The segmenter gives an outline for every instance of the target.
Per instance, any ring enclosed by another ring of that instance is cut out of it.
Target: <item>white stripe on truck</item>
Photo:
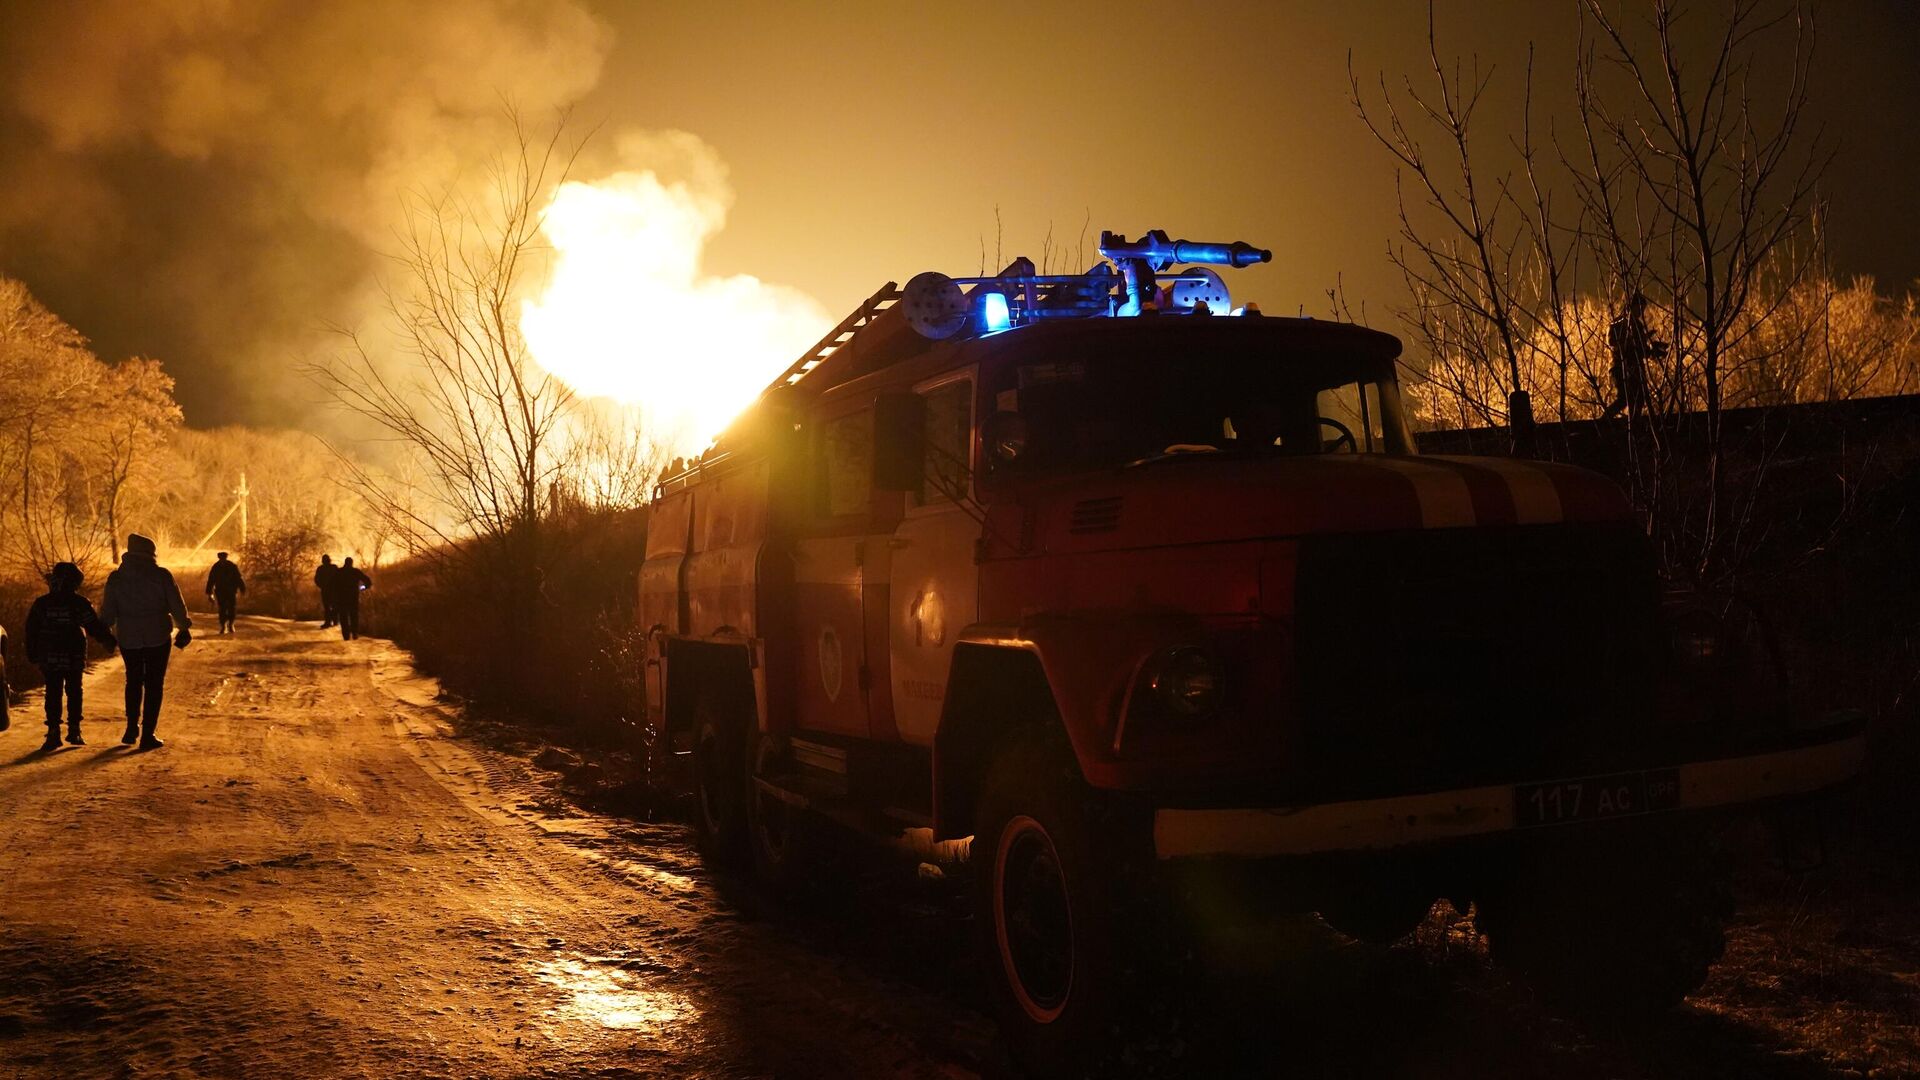
[[[1156,853],[1163,859],[1205,856],[1256,857],[1386,849],[1405,845],[1454,839],[1512,829],[1515,784],[1504,784],[1443,792],[1287,808],[1204,809],[1162,809],[1155,812],[1154,833]],[[1679,810],[1709,809],[1774,797],[1812,793],[1856,776],[1864,759],[1865,736],[1858,735],[1813,747],[1679,765]]]
[[[1365,455],[1327,454],[1317,460],[1332,462],[1347,462],[1394,471],[1411,482],[1417,499],[1423,528],[1472,527],[1477,521],[1470,490],[1464,477],[1454,468],[1424,463],[1412,458]]]
[[[1520,460],[1496,458],[1457,458],[1435,456],[1437,460],[1454,461],[1463,466],[1481,469],[1498,475],[1504,482],[1514,509],[1517,524],[1551,524],[1564,520],[1564,513],[1558,491],[1549,473],[1535,464]]]

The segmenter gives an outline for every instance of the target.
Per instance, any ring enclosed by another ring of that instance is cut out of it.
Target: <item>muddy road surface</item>
[[[120,662],[100,662],[88,683],[88,746],[39,755],[38,697],[13,709],[14,729],[0,737],[0,1077],[1001,1077],[1010,1074],[967,956],[968,922],[957,889],[878,858],[843,862],[832,897],[796,915],[703,871],[684,828],[593,814],[568,804],[524,758],[458,738],[460,715],[384,641],[343,642],[311,626],[243,618],[237,636],[203,638],[173,660],[160,751],[140,754],[119,746]],[[1597,1032],[1545,1013],[1492,969],[1463,921],[1435,915],[1414,941],[1388,950],[1343,943],[1314,923],[1224,937],[1206,986],[1141,1050],[1141,1070],[1160,1076],[1905,1076],[1920,1058],[1920,948],[1912,935],[1913,881],[1898,877],[1841,883],[1770,882],[1735,931],[1728,965],[1696,1004],[1654,1032]]]
[[[309,626],[245,619],[234,637],[203,637],[173,660],[158,752],[136,753],[118,745],[119,661],[97,664],[88,684],[88,745],[39,756],[39,699],[14,708],[15,728],[0,739],[0,1076],[484,1077],[850,1075],[942,1076],[992,1070],[993,1035],[984,1018],[956,1014],[951,1003],[805,948],[767,924],[744,922],[705,878],[682,830],[552,814],[512,760],[451,741],[431,683],[414,678],[402,655],[382,641],[342,642]]]

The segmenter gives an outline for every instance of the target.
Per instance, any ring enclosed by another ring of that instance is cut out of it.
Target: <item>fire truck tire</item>
[[[732,868],[744,865],[748,858],[751,781],[747,748],[753,729],[751,707],[736,693],[727,693],[723,687],[707,682],[700,685],[694,706],[694,728],[695,820],[698,843],[704,858],[718,866]]]
[[[1035,1076],[1066,1077],[1102,1073],[1102,1063],[1125,1042],[1118,1035],[1127,1029],[1121,1009],[1144,997],[1130,992],[1149,976],[1152,932],[1134,906],[1155,892],[1139,875],[1150,873],[1149,835],[1138,817],[1086,787],[1063,738],[1031,738],[1007,749],[990,767],[978,807],[972,853],[978,950],[992,1001],[1015,1059]]]
[[[1575,1011],[1624,1020],[1649,1019],[1675,1008],[1704,982],[1725,949],[1725,928],[1734,908],[1728,875],[1707,845],[1694,839],[1670,838],[1656,843],[1573,849],[1527,865],[1503,887],[1480,899],[1477,919],[1495,962],[1520,973],[1546,1000]]]
[[[749,841],[754,876],[760,883],[779,895],[796,899],[806,897],[815,887],[832,880],[833,876],[823,872],[831,860],[831,852],[824,830],[826,824],[811,812],[788,804],[754,786],[749,795]],[[756,740],[755,771],[759,772],[774,749],[774,741],[762,735]]]

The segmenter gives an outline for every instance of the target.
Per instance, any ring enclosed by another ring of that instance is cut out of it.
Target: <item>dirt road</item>
[[[744,923],[714,894],[680,830],[552,814],[517,762],[451,741],[433,692],[384,641],[342,642],[310,627],[247,618],[233,638],[205,637],[174,657],[160,751],[136,754],[118,745],[119,662],[99,663],[88,684],[88,746],[38,756],[38,700],[14,709],[15,729],[0,738],[0,1073],[27,1076],[564,1076],[951,1075],[993,1070],[991,1030],[978,1017],[954,1022],[952,1004],[805,950],[765,925]]]
[[[90,746],[39,755],[38,699],[14,709],[14,730],[0,737],[0,1077],[758,1077],[1001,1077],[1008,1071],[967,960],[965,912],[951,890],[885,866],[853,869],[827,912],[774,919],[748,894],[705,875],[683,829],[590,814],[557,799],[526,760],[453,737],[455,715],[388,643],[340,641],[312,627],[243,618],[238,636],[202,638],[174,659],[160,752],[134,753],[118,745],[119,662],[100,663],[88,684]],[[1920,949],[1913,934],[1914,881],[1792,879],[1750,900],[1722,971],[1689,1010],[1652,1033],[1598,1034],[1544,1013],[1491,968],[1464,924],[1435,916],[1410,945],[1381,950],[1291,930],[1227,939],[1193,1013],[1154,1047],[1157,1075],[1704,1077],[1908,1076],[1920,1061]]]

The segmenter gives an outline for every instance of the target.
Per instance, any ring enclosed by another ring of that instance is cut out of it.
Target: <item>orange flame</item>
[[[554,190],[541,227],[554,250],[551,277],[543,292],[522,304],[521,329],[537,362],[584,396],[603,396],[638,408],[652,437],[679,455],[698,453],[774,376],[825,332],[831,322],[822,306],[804,293],[747,275],[713,276],[701,267],[705,245],[724,225],[731,194],[713,161],[694,181],[665,181],[652,169],[616,173],[594,182],[568,182]]]

